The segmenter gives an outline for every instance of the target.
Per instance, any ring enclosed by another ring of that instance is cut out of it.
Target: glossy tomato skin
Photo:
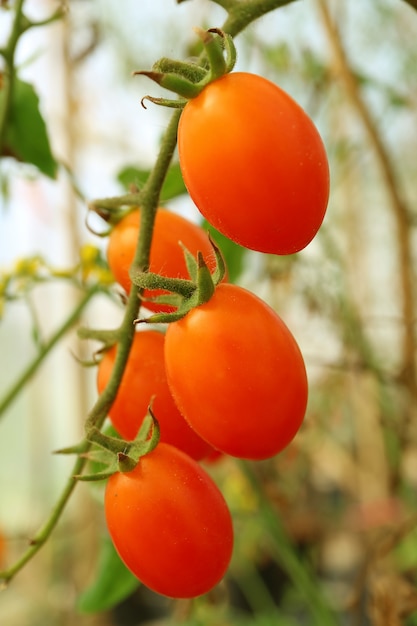
[[[215,256],[207,234],[202,228],[183,217],[165,209],[161,208],[157,210],[150,256],[150,271],[165,276],[173,278],[189,278],[182,248],[180,242],[195,256],[200,251],[203,255],[209,268],[213,270],[215,266]],[[131,285],[129,270],[134,258],[140,226],[140,210],[135,210],[123,218],[112,230],[108,240],[107,255],[109,266],[117,282],[129,293]],[[145,301],[145,307],[154,312],[164,311],[168,312],[174,310],[172,306],[149,301]],[[164,293],[160,290],[144,291],[144,298],[150,298]]]
[[[271,457],[286,447],[298,432],[305,414],[308,392],[307,376],[302,355],[292,334],[275,311],[251,292],[235,285],[220,284],[208,302],[193,309],[182,319],[169,325],[165,343],[165,360],[168,382],[177,405],[194,430],[215,448],[232,456],[250,459],[263,459]]]
[[[208,474],[192,459],[174,447],[160,443],[152,452],[142,457],[134,470],[127,473],[116,473],[108,481],[105,496],[105,514],[108,528],[115,547],[127,567],[147,586],[155,592],[174,598],[190,598],[206,593],[220,581],[226,572],[231,557],[233,545],[233,530],[231,516],[223,496]]]
[[[273,83],[260,76],[242,72],[224,75],[206,86],[201,93],[186,104],[180,119],[178,134],[178,146],[180,165],[185,184],[194,203],[211,224],[230,239],[248,248],[267,253],[280,254],[291,254],[303,249],[315,236],[324,218],[329,197],[329,168],[325,148],[316,127],[301,107],[285,92]]]
[[[172,397],[167,382],[164,363],[164,336],[161,332],[149,330],[136,332],[120,387],[114,403],[110,410],[110,419],[115,429],[124,439],[133,440],[136,436],[146,414],[151,400],[153,411],[159,423],[161,440],[180,448],[195,459],[200,460],[210,453],[213,449],[191,429],[179,411]],[[97,387],[99,394],[103,391],[107,384],[112,372],[116,355],[116,345],[105,353],[99,364],[97,372]]]

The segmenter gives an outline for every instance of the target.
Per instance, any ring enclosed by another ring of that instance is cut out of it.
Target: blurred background
[[[51,539],[0,595],[0,623],[9,626],[132,626],[141,624],[254,625],[335,624],[389,626],[417,624],[417,550],[416,293],[415,282],[417,146],[417,13],[403,0],[306,0],[292,3],[255,22],[237,38],[238,69],[258,73],[278,83],[302,105],[319,128],[330,158],[332,189],[326,220],[316,239],[303,251],[287,258],[236,251],[233,279],[268,301],[289,325],[303,352],[310,381],[310,399],[305,424],[292,445],[275,459],[251,465],[224,458],[207,467],[222,489],[234,515],[237,547],[227,580],[212,594],[192,602],[170,602],[134,586],[114,609],[99,609],[84,596],[94,585],[105,540],[101,486],[79,485]],[[209,0],[189,0],[178,5],[172,0],[71,0],[65,18],[23,34],[15,57],[21,79],[35,86],[57,168],[56,180],[13,158],[3,158],[0,165],[0,286],[14,276],[7,294],[0,290],[0,556],[5,567],[14,563],[47,518],[71,471],[74,459],[52,453],[81,440],[84,421],[96,397],[94,368],[83,368],[79,361],[90,359],[96,345],[78,340],[73,323],[27,383],[9,400],[8,395],[47,342],[66,323],[84,295],[69,277],[81,257],[93,281],[99,279],[107,240],[93,233],[106,228],[86,210],[89,200],[123,193],[127,167],[150,170],[171,112],[149,104],[146,110],[139,104],[144,94],[163,95],[157,86],[131,72],[148,68],[161,56],[184,59],[192,55],[196,42],[193,26],[221,26],[226,12]],[[124,310],[113,288],[84,304],[78,324],[108,329],[119,325]],[[24,11],[31,19],[44,20],[60,6],[51,0],[25,0]],[[168,201],[168,207],[198,221],[200,216],[188,196],[181,194]],[[0,3],[0,47],[5,45],[13,18],[13,3]]]

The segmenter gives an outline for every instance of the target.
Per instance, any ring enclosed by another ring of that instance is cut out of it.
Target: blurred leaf
[[[18,160],[35,165],[42,173],[51,178],[56,178],[57,164],[52,154],[45,123],[39,109],[39,99],[32,85],[17,79],[13,82],[12,98],[5,138],[5,154],[12,156]],[[0,89],[0,100],[3,93]]]
[[[102,542],[98,565],[94,580],[91,586],[84,591],[79,597],[77,603],[77,607],[80,612],[87,613],[94,613],[106,611],[110,609],[131,595],[141,583],[126,567],[121,560],[116,551],[110,538],[104,537]]]
[[[169,169],[162,188],[161,195],[161,202],[164,203],[169,200],[176,197],[187,193],[182,177],[179,164],[175,163]],[[139,189],[143,187],[149,175],[149,170],[143,170],[135,168],[136,167],[126,166],[118,175],[118,180],[127,190],[132,185],[136,185]]]
[[[280,43],[273,46],[264,46],[264,54],[266,59],[270,64],[273,67],[280,72],[288,72],[290,69],[292,63],[291,52],[288,45],[285,43]]]
[[[202,224],[202,228],[209,231],[217,245],[219,246],[225,260],[228,272],[228,278],[231,283],[235,282],[243,271],[245,258],[247,251],[247,249],[234,242],[218,231],[210,224],[205,219]]]

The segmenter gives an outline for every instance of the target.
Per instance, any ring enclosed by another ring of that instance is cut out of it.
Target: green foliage
[[[96,571],[91,586],[84,590],[78,599],[77,606],[78,610],[83,613],[96,613],[109,610],[132,594],[140,584],[139,580],[127,569],[120,559],[110,539],[107,536],[102,538],[100,553]]]
[[[52,154],[45,123],[39,109],[39,99],[32,85],[16,78],[13,83],[10,108],[5,136],[5,153],[23,162],[29,163],[35,166],[44,174],[50,178],[55,179],[57,171],[57,163]],[[0,91],[0,106],[3,106],[4,91]]]
[[[187,193],[181,174],[179,164],[175,162],[168,170],[161,192],[160,198],[160,202],[164,203],[174,198]],[[139,190],[142,188],[149,176],[151,170],[139,169],[132,166],[127,166],[122,170],[120,171],[117,177],[118,181],[128,190],[133,186],[137,187]]]

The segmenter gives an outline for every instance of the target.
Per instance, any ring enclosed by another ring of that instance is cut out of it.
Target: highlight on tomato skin
[[[211,446],[194,432],[179,411],[173,399],[167,383],[164,361],[164,334],[154,330],[144,330],[135,333],[128,360],[116,398],[109,412],[110,419],[117,432],[126,440],[134,440],[151,404],[153,411],[159,423],[161,440],[180,448],[195,459],[200,460],[212,452]],[[117,347],[115,345],[105,352],[98,366],[97,373],[97,387],[99,394],[105,389],[113,370]]]
[[[173,598],[193,598],[208,592],[222,580],[229,565],[233,548],[233,526],[230,512],[222,494],[211,478],[199,464],[181,451],[167,444],[159,443],[153,451],[142,457],[133,471],[113,474],[108,481],[105,493],[105,514],[107,526],[114,545],[124,563],[142,583],[157,593]]]
[[[278,314],[262,300],[247,290],[232,284],[219,284],[209,301],[191,310],[184,318],[169,325],[165,342],[165,363],[169,387],[178,407],[192,428],[215,449],[235,457],[256,460],[269,458],[280,452],[290,444],[302,425],[306,410],[308,394],[308,383],[304,360],[295,338]]]
[[[197,97],[190,99],[185,106],[180,119],[178,131],[178,149],[180,166],[184,181],[192,200],[205,218],[220,232],[242,246],[262,252],[282,255],[295,253],[306,247],[315,236],[323,221],[328,204],[330,185],[329,165],[324,144],[313,122],[300,106],[286,92],[270,81],[260,76],[244,72],[232,72],[208,84]]]
[[[159,208],[156,215],[150,255],[150,271],[167,277],[189,279],[182,244],[194,256],[201,252],[210,270],[215,270],[215,257],[212,246],[207,234],[203,228],[178,214],[163,208]],[[109,236],[107,251],[107,259],[111,270],[117,282],[129,293],[131,286],[129,270],[133,262],[140,229],[140,208],[126,215],[112,230]],[[147,299],[166,293],[161,290],[145,290],[143,294],[145,307],[154,312],[171,312],[176,307],[166,304],[154,302]]]

